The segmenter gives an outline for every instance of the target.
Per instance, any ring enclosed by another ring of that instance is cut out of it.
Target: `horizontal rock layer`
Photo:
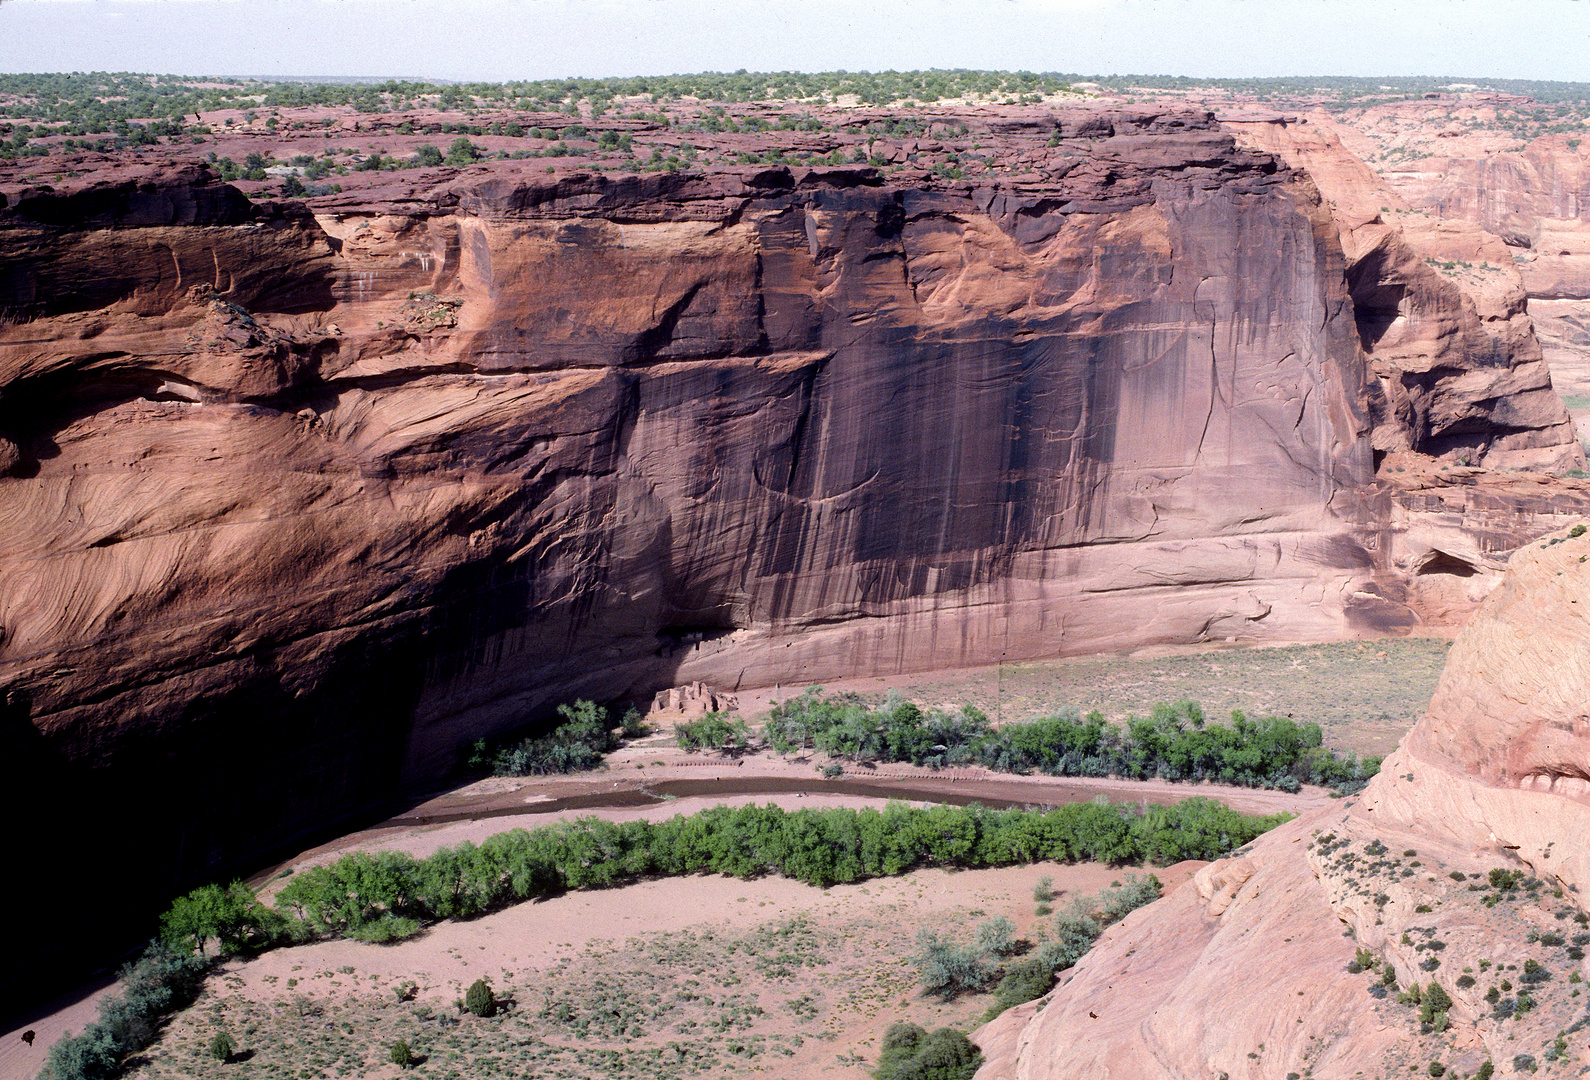
[[[108,853],[100,870],[151,898],[446,774],[464,745],[532,720],[576,695],[610,700],[696,680],[721,688],[1172,643],[1320,639],[1409,625],[1416,606],[1387,592],[1396,566],[1374,546],[1370,386],[1338,228],[1309,180],[1268,153],[1241,150],[1202,113],[1145,112],[1066,120],[1030,182],[893,184],[868,167],[612,177],[482,170],[435,189],[392,189],[312,215],[297,203],[248,205],[202,170],[120,175],[80,190],[11,192],[0,219],[0,682],[17,800],[65,805],[36,848],[93,829]],[[1508,431],[1530,452],[1553,453],[1550,417]],[[1491,404],[1468,418],[1477,431],[1502,422]]]

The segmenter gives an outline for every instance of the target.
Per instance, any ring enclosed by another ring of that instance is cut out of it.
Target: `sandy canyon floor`
[[[1039,865],[982,871],[927,871],[824,890],[783,879],[683,878],[577,893],[431,928],[417,940],[388,947],[332,940],[229,963],[211,978],[200,1001],[173,1021],[134,1076],[320,1077],[398,1075],[386,1057],[393,1040],[406,1039],[420,1060],[415,1076],[711,1076],[862,1077],[874,1061],[882,1030],[897,1020],[970,1029],[989,1006],[988,994],[943,1003],[922,996],[909,960],[921,927],[967,941],[982,920],[1007,915],[1027,939],[1038,941],[1053,919],[1038,915],[1033,886],[1052,877],[1057,911],[1070,895],[1094,893],[1132,871],[1097,865]],[[1164,803],[1203,793],[1250,813],[1305,812],[1333,802],[1323,790],[1285,793],[1217,786],[996,774],[978,768],[930,772],[899,764],[849,770],[841,782],[822,781],[810,760],[756,753],[735,757],[683,753],[662,730],[613,754],[601,772],[559,778],[490,778],[437,794],[379,825],[318,846],[257,876],[267,893],[285,871],[331,860],[347,850],[398,849],[421,857],[443,846],[579,815],[656,820],[714,805],[772,802],[786,808],[875,805],[879,799],[1050,805],[1098,797]],[[1013,719],[1064,707],[1098,708],[1113,718],[1145,710],[1155,702],[1193,697],[1216,719],[1235,709],[1319,719],[1331,745],[1374,754],[1387,750],[1421,712],[1444,662],[1449,642],[1437,637],[1246,650],[1204,650],[1154,656],[1076,659],[831,684],[827,689],[880,697],[893,688],[924,704],[970,703]],[[84,991],[30,1026],[39,1033],[32,1049],[13,1031],[0,1036],[0,1077],[32,1077],[54,1039],[91,1021],[102,988]],[[504,1015],[484,1021],[457,1010],[465,986],[484,975],[511,1004]],[[242,1059],[222,1067],[205,1050],[218,1029],[238,1043]],[[787,689],[741,695],[742,711],[754,718]],[[1201,864],[1155,869],[1168,894]]]

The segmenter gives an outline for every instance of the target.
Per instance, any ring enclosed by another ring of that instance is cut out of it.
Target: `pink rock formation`
[[[978,1080],[1073,1076],[1261,1078],[1296,1072],[1327,1078],[1393,1074],[1435,1059],[1469,1074],[1488,1058],[1507,1076],[1518,1054],[1544,1059],[1557,1035],[1584,1011],[1571,977],[1587,970],[1562,941],[1582,928],[1570,919],[1590,881],[1590,854],[1581,840],[1590,824],[1590,751],[1585,704],[1589,675],[1590,535],[1579,525],[1519,550],[1502,582],[1457,640],[1428,712],[1359,799],[1275,829],[1237,856],[1212,864],[1169,898],[1137,912],[1112,930],[1039,1009],[997,1020],[978,1037],[990,1052]],[[1378,975],[1347,970],[1361,947],[1406,985],[1438,981],[1451,999],[1448,1031],[1421,1031],[1416,1009],[1368,993]],[[1536,1000],[1532,1011],[1501,1019],[1486,991],[1508,975],[1507,994],[1526,959],[1539,959],[1549,977],[1526,987]],[[1514,867],[1545,882],[1541,889],[1497,888],[1487,871]],[[1565,1058],[1572,1067],[1590,1059],[1582,1039],[1573,1039]]]

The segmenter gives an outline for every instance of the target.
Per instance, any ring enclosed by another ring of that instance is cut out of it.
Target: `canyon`
[[[1493,589],[1510,552],[1590,511],[1584,458],[1527,312],[1531,280],[1488,220],[1418,216],[1346,147],[1342,130],[1296,115],[1107,103],[943,110],[938,137],[868,138],[883,110],[834,111],[836,133],[763,132],[805,162],[742,164],[698,134],[717,162],[674,171],[602,170],[565,158],[351,174],[345,190],[294,200],[220,177],[195,151],[74,157],[71,178],[41,182],[32,164],[0,166],[0,732],[16,813],[50,805],[29,845],[56,881],[118,880],[133,899],[125,925],[69,898],[43,922],[115,939],[173,892],[444,780],[469,744],[537,721],[571,699],[636,700],[695,681],[719,691],[1156,646],[1320,641],[1456,625]],[[8,998],[73,945],[43,932],[4,980]],[[411,149],[425,137],[349,114],[337,138]],[[97,865],[75,865],[72,839],[93,821]],[[614,127],[683,151],[677,133],[628,121]],[[949,149],[967,168],[932,172],[920,158]],[[811,155],[866,146],[868,160],[812,163]],[[276,136],[261,126],[226,136],[242,147]]]

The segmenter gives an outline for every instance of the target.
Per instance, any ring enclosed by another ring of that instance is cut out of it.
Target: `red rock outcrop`
[[[1590,1060],[1582,1037],[1557,1044],[1558,1032],[1578,1032],[1584,1007],[1575,984],[1590,971],[1577,944],[1590,859],[1582,839],[1590,825],[1590,738],[1585,703],[1589,677],[1590,538],[1580,524],[1518,551],[1504,579],[1457,640],[1429,710],[1358,800],[1287,823],[1114,928],[1040,1008],[998,1020],[983,1038],[992,1051],[979,1079],[1076,1076],[1261,1078],[1294,1072],[1327,1078],[1404,1073],[1435,1059],[1468,1075],[1489,1059],[1503,1076],[1560,1058],[1572,1067]],[[1450,1028],[1421,1023],[1417,1009],[1376,988],[1388,967],[1399,985],[1439,983],[1451,1004],[1441,1011]],[[1366,955],[1376,970],[1357,968]]]
[[[1526,290],[1507,245],[1476,221],[1417,213],[1390,186],[1342,145],[1339,129],[1320,113],[1307,117],[1229,117],[1225,122],[1246,144],[1275,154],[1316,181],[1340,230],[1359,332],[1377,388],[1371,397],[1374,449],[1383,453],[1408,450],[1462,464],[1501,468],[1583,468],[1584,462],[1569,416],[1555,390],[1528,312]]]
[[[108,837],[105,873],[153,896],[446,773],[461,747],[580,695],[611,700],[697,680],[722,688],[1172,643],[1325,639],[1412,621],[1366,541],[1372,462],[1361,317],[1356,319],[1338,225],[1308,178],[1267,153],[1242,150],[1201,111],[1137,110],[1017,117],[1001,160],[1030,172],[966,182],[855,167],[549,175],[512,162],[377,184],[315,203],[249,203],[201,169],[127,171],[65,191],[8,189],[0,215],[0,680],[14,799],[63,805],[55,843],[92,821]],[[1484,405],[1444,368],[1424,394],[1469,427],[1430,429],[1417,410],[1388,414],[1421,449],[1461,435],[1498,460],[1537,462],[1557,452],[1527,377]],[[1514,321],[1478,336],[1451,306],[1443,364],[1520,333]]]
[[[1369,479],[1362,366],[1334,231],[1310,182],[1264,155],[1241,152],[1199,112],[1169,122],[1154,113],[1106,117],[1096,134],[1044,149],[1055,168],[1032,183],[890,182],[869,168],[548,177],[503,163],[434,188],[391,187],[313,216],[296,203],[249,206],[200,171],[130,175],[75,192],[14,192],[0,215],[0,423],[10,475],[0,482],[0,678],[9,708],[7,755],[31,784],[88,807],[116,806],[112,839],[150,852],[133,877],[162,889],[446,772],[460,747],[579,695],[613,699],[701,679],[721,687],[1197,640],[1338,637],[1353,625],[1347,601],[1371,572],[1337,500]]]

